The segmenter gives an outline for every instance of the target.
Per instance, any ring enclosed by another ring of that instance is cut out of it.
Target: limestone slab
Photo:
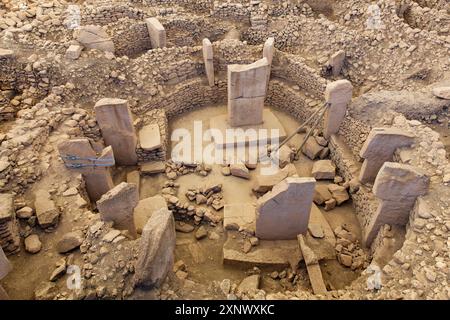
[[[157,18],[151,17],[153,18],[149,18],[145,19],[145,23],[146,23],[151,42],[152,48],[162,48],[166,46],[166,33],[165,29],[162,24],[161,24]]]
[[[268,240],[283,240],[296,239],[298,234],[302,234],[306,233],[314,194],[315,182],[315,178],[303,178],[289,177],[273,187],[272,191],[269,192],[257,200],[256,229],[256,237]]]
[[[128,230],[132,236],[136,237],[136,229],[134,223],[134,208],[138,205],[139,197],[136,185],[123,182],[106,193],[101,198],[97,203],[98,210],[103,221],[113,221],[115,229],[124,230]]]
[[[94,107],[96,119],[100,127],[105,144],[112,146],[116,162],[121,165],[135,165],[137,161],[136,149],[137,141],[132,115],[126,100],[113,98],[105,98],[98,101]]]
[[[139,143],[141,148],[148,151],[154,150],[162,147],[159,125],[157,124],[150,124],[145,126],[140,130],[139,131]]]
[[[324,123],[324,137],[327,139],[332,135],[338,132],[341,124],[346,114],[347,107],[351,101],[352,96],[353,88],[352,84],[347,80],[338,80],[328,84],[325,91],[325,100],[329,105],[328,109],[325,114]]]
[[[137,233],[141,234],[147,222],[153,213],[161,209],[167,209],[167,204],[164,198],[160,194],[155,196],[140,200],[138,204],[134,209],[134,222],[136,229]]]
[[[148,162],[140,164],[140,170],[142,174],[151,174],[164,173],[165,171],[165,162],[161,161],[150,161],[152,162]]]
[[[140,241],[138,259],[135,266],[134,285],[151,288],[160,286],[163,282],[170,270],[172,270],[174,262],[174,254],[176,242],[175,222],[171,211],[164,208],[157,211],[151,216],[144,227]]]

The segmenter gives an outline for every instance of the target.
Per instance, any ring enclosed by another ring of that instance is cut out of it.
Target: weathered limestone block
[[[75,39],[79,42],[85,47],[91,49],[95,49],[108,52],[114,52],[115,50],[113,41],[111,39],[104,29],[100,26],[92,25],[86,25],[88,26],[83,26],[78,29],[75,34]]]
[[[314,252],[305,242],[304,236],[300,234],[298,238],[299,245],[303,256],[309,277],[310,281],[314,294],[325,294],[327,291],[322,275],[319,263],[319,261]]]
[[[432,91],[435,96],[442,99],[449,100],[450,100],[450,86],[443,86],[439,87],[435,87]]]
[[[339,205],[346,201],[350,198],[348,193],[345,187],[337,185],[338,184],[330,184],[329,186],[328,184],[328,189],[332,195],[332,196],[336,201],[337,205]]]
[[[326,185],[319,185],[319,184],[315,186],[314,204],[315,203],[321,205],[332,198],[332,195],[328,189],[328,186]]]
[[[113,151],[110,145],[102,150],[101,154],[97,154],[88,139],[83,138],[64,141],[57,145],[60,155],[68,169],[81,173],[85,183],[87,192],[91,201],[98,201],[101,197],[104,194],[114,187],[110,169],[115,163]]]
[[[102,196],[100,200],[96,203],[102,220],[105,221],[113,221],[115,228],[121,230],[127,229],[133,237],[137,237],[134,221],[134,209],[137,205],[139,201],[139,197],[136,185],[122,182]]]
[[[273,187],[272,191],[269,192],[257,200],[256,221],[256,237],[268,240],[283,240],[296,239],[297,235],[306,233],[314,194],[315,178],[303,178],[289,177]]]
[[[35,196],[35,206],[36,214],[39,225],[43,228],[54,226],[58,221],[60,213],[54,202],[51,198],[50,194],[45,190],[40,190],[36,191]]]
[[[314,137],[309,137],[306,142],[302,149],[302,153],[306,155],[309,159],[313,160],[320,156],[320,154],[323,150],[325,148],[319,145]]]
[[[136,227],[137,233],[141,234],[147,222],[154,212],[158,211],[161,209],[167,209],[167,204],[165,199],[160,195],[155,195],[157,196],[150,197],[139,201],[138,205],[134,209],[134,222]]]
[[[176,239],[175,224],[172,212],[166,209],[161,209],[153,214],[147,222],[143,230],[140,242],[139,255],[135,268],[134,283],[135,286],[150,287],[159,287],[163,282],[169,272],[173,268],[174,258],[174,254]]]
[[[116,162],[121,165],[135,165],[137,162],[137,157],[136,150],[137,140],[131,112],[127,104],[126,100],[111,98],[105,98],[100,100],[96,103],[94,108],[97,121],[101,130],[105,143],[112,146]]]
[[[344,119],[346,113],[347,107],[351,101],[353,88],[352,84],[347,80],[338,80],[328,84],[325,91],[325,100],[329,105],[328,109],[325,114],[324,125],[324,136],[327,140],[334,134],[338,132],[341,124]]]
[[[365,159],[361,168],[359,179],[362,183],[373,183],[380,169],[385,162],[392,161],[394,153],[398,148],[410,146],[414,141],[414,136],[397,128],[373,128],[369,134],[363,146],[360,151],[360,157]]]
[[[236,163],[238,164],[234,164],[230,165],[230,169],[231,175],[242,178],[246,179],[250,179],[250,174],[248,169],[245,165],[244,163]]]
[[[139,143],[141,148],[147,151],[155,150],[156,149],[161,148],[162,145],[160,132],[158,124],[150,124],[143,127],[139,130]]]
[[[68,60],[69,59],[75,60],[79,58],[83,49],[83,47],[79,45],[70,45],[68,49],[67,48],[65,56]]]
[[[148,175],[160,173],[164,173],[165,171],[165,162],[161,161],[150,161],[152,162],[148,162],[141,164],[140,165],[140,172],[145,175]]]
[[[317,180],[332,180],[335,178],[335,174],[336,168],[332,161],[330,160],[320,160],[315,162],[314,162],[312,170],[312,176]]]
[[[373,187],[373,193],[381,200],[377,210],[364,230],[364,242],[366,246],[370,246],[377,234],[381,226],[386,224],[399,226],[403,226],[408,222],[410,213],[414,206],[417,197],[425,195],[428,191],[429,183],[429,179],[423,171],[415,167],[408,165],[390,162],[386,162],[379,171]]]
[[[264,100],[266,95],[268,76],[270,69],[267,59],[264,58],[252,64],[246,65],[228,65],[228,122],[233,127],[249,125],[260,125],[263,121]]]
[[[274,174],[262,174],[260,170],[255,178],[255,182],[252,190],[256,192],[263,193],[271,190],[275,185],[279,183],[287,177],[297,175],[297,172],[294,164],[289,164],[280,170],[275,170]]]
[[[246,232],[250,234],[255,234],[255,205],[250,203],[246,203],[242,204],[238,203],[236,204],[226,204],[224,207],[224,220],[223,225],[226,230],[233,230]]]
[[[339,51],[333,54],[330,58],[328,62],[328,64],[331,68],[333,76],[337,76],[341,73],[345,58],[346,55],[344,50],[339,50]]]
[[[211,43],[209,39],[205,38],[202,42],[203,48],[203,56],[205,67],[205,72],[210,86],[214,86],[214,74],[213,53],[213,48]]]
[[[162,48],[166,46],[166,32],[162,24],[160,23],[158,19],[154,18],[147,18],[145,20],[150,38],[151,42],[152,48]]]
[[[2,248],[0,246],[0,280],[1,280],[12,270],[12,266],[6,256]]]

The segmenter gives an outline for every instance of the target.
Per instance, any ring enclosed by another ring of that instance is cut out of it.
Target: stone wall
[[[106,5],[98,7],[90,6],[84,7],[81,13],[81,25],[106,25],[113,22],[118,21],[119,19],[127,17],[133,19],[141,20],[146,17],[146,13],[141,10],[134,8],[128,4],[124,3],[125,4]]]
[[[139,54],[151,49],[151,44],[149,35],[147,27],[143,21],[138,23],[126,24],[121,27],[122,30],[119,30],[113,34],[112,38],[115,48],[115,54],[118,56],[124,56],[122,55],[133,56]]]
[[[227,83],[221,80],[216,86],[211,87],[207,84],[206,79],[200,78],[195,78],[177,85],[171,93],[162,97],[156,97],[145,103],[132,108],[135,114],[141,115],[149,110],[160,108],[165,110],[169,119],[173,117],[184,113],[207,105],[214,104],[225,101],[226,95]]]
[[[319,73],[314,69],[308,66],[302,58],[294,55],[288,54],[278,50],[275,50],[272,71],[272,77],[278,77],[294,83],[307,93],[318,99],[323,99],[324,94],[327,83],[327,80],[321,77]]]

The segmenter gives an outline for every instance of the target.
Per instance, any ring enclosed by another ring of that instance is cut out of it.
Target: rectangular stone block
[[[312,178],[303,178],[289,177],[273,187],[272,191],[259,198],[257,202],[256,227],[256,237],[269,240],[283,240],[296,239],[298,234],[303,234],[307,232],[308,225],[314,193],[316,179]]]
[[[137,205],[139,201],[139,197],[136,185],[122,182],[102,196],[100,200],[96,203],[102,220],[105,221],[112,221],[116,229],[129,231],[131,236],[136,237],[136,229],[134,223],[134,209]]]
[[[209,39],[205,38],[202,42],[203,48],[203,56],[205,67],[205,72],[207,76],[209,85],[212,86],[214,85],[214,75],[213,54],[213,50],[212,45]]]
[[[324,125],[324,137],[327,139],[332,135],[338,132],[341,124],[345,117],[348,105],[350,104],[352,97],[353,85],[347,80],[338,80],[328,84],[325,91],[325,101],[330,104],[326,113],[325,112]]]
[[[162,48],[166,46],[166,32],[163,26],[159,21],[158,19],[154,18],[147,18],[145,20],[150,38],[151,42],[152,48]]]
[[[151,151],[162,147],[160,131],[158,124],[150,124],[141,128],[139,132],[139,143],[141,148],[147,151]]]
[[[260,125],[263,121],[263,117],[264,101],[267,89],[268,77],[270,70],[270,66],[266,58],[264,58],[252,64],[246,65],[228,65],[228,121],[231,126]]]
[[[137,141],[132,115],[126,100],[111,98],[105,98],[100,100],[96,103],[94,108],[97,121],[102,133],[106,145],[112,146],[116,162],[121,165],[135,165],[137,161],[136,149]]]
[[[54,225],[58,222],[59,216],[59,211],[54,202],[51,198],[50,194],[45,190],[40,190],[36,191],[35,196],[35,206],[36,214],[38,222],[41,227],[46,228]]]
[[[153,213],[162,209],[167,209],[167,204],[165,199],[160,195],[155,195],[157,196],[150,197],[139,201],[138,205],[134,209],[134,222],[138,233],[141,234],[147,222],[153,214]]]

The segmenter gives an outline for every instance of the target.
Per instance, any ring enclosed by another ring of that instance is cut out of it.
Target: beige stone
[[[269,37],[265,42],[263,48],[263,57],[266,58],[270,66],[272,63],[274,52],[274,44],[275,40],[274,37]]]
[[[102,196],[100,200],[96,203],[102,220],[105,221],[113,221],[115,229],[123,230],[125,229],[129,231],[132,236],[136,237],[136,230],[134,222],[134,208],[138,205],[139,197],[136,185],[122,182]]]
[[[43,228],[51,227],[57,224],[59,217],[59,211],[52,199],[48,191],[41,189],[35,192],[35,206],[36,214],[39,225]]]
[[[414,141],[414,135],[408,133],[398,128],[373,128],[369,134],[365,142],[360,151],[360,157],[365,159],[361,168],[359,179],[362,183],[373,183],[380,169],[385,162],[392,161],[394,152],[399,148],[410,146]]]
[[[7,193],[0,193],[0,221],[5,220],[10,220],[14,215],[14,198],[13,194]]]
[[[314,294],[325,294],[327,291],[326,287],[324,283],[319,263],[317,258],[314,252],[309,248],[305,242],[303,235],[299,235],[298,238],[299,245],[306,265],[308,274],[310,281]]]
[[[174,260],[174,255],[176,240],[175,222],[171,211],[165,209],[161,209],[153,213],[147,222],[143,230],[139,246],[139,255],[135,266],[134,285],[150,288],[154,287],[158,287],[162,284],[170,270],[173,270]]]
[[[366,246],[370,246],[381,227],[386,224],[400,226],[404,226],[409,220],[410,213],[413,209],[417,197],[427,194],[429,185],[429,179],[423,171],[412,166],[408,165],[390,162],[386,162],[380,170],[374,183],[373,192],[380,200],[377,210],[371,218],[369,223],[364,229],[364,242]]]
[[[83,47],[79,45],[70,45],[68,49],[66,51],[65,56],[68,60],[69,59],[75,60],[79,58],[83,49]]]
[[[75,37],[77,41],[81,43],[85,47],[91,49],[95,49],[103,51],[110,52],[114,53],[115,49],[113,41],[111,39],[104,29],[100,26],[92,25],[86,25],[88,26],[83,26],[79,28],[76,32]]]
[[[450,86],[443,86],[441,87],[434,87],[432,91],[435,96],[442,99],[450,100]]]
[[[268,76],[270,70],[268,60],[264,58],[248,65],[228,65],[228,122],[233,127],[249,125],[260,125],[263,121],[264,100],[266,95]]]
[[[325,114],[324,125],[324,136],[327,140],[334,134],[338,132],[341,124],[346,114],[347,108],[351,101],[353,88],[352,84],[347,80],[338,80],[328,84],[325,91],[325,100],[329,105],[328,109]]]
[[[153,17],[145,19],[145,23],[146,23],[151,42],[152,48],[161,48],[166,47],[166,33],[165,29],[158,19],[157,19]]]
[[[256,192],[263,193],[272,190],[273,186],[274,186],[283,180],[287,177],[297,175],[297,172],[294,164],[289,164],[281,170],[276,170],[271,174],[262,174],[261,168],[255,178],[255,182],[252,190]]]
[[[150,124],[143,127],[139,130],[139,144],[141,148],[145,150],[150,151],[160,148],[162,147],[159,125],[157,124]]]
[[[328,189],[332,195],[332,196],[336,201],[337,205],[339,205],[346,201],[350,198],[348,193],[345,187],[337,185],[338,184],[330,184],[329,186],[328,184]]]
[[[106,145],[112,146],[116,162],[121,165],[135,165],[137,162],[136,148],[137,140],[132,116],[126,100],[113,98],[105,98],[98,101],[94,107],[96,119],[100,128]]]
[[[332,195],[328,189],[327,185],[320,184],[316,184],[315,189],[314,202],[319,205],[321,205],[325,203],[327,201],[332,198]]]
[[[205,68],[205,72],[210,86],[214,86],[214,74],[213,53],[213,48],[211,43],[209,39],[205,38],[202,42],[203,50],[203,56]]]
[[[297,235],[306,233],[314,194],[315,178],[301,178],[289,177],[273,187],[272,191],[269,192],[257,200],[256,221],[256,237],[269,240],[281,240],[296,239]]]
[[[331,160],[320,160],[315,162],[314,162],[312,170],[312,176],[317,180],[332,180],[335,178],[335,174],[336,168],[332,162]]]
[[[164,173],[165,171],[165,163],[162,161],[150,161],[152,162],[148,162],[140,164],[140,170],[142,174],[151,174]]]
[[[250,179],[250,176],[248,168],[242,163],[238,163],[240,164],[232,164],[230,165],[230,169],[231,175],[242,178],[246,179]]]
[[[309,137],[306,142],[302,149],[302,153],[306,155],[309,159],[313,160],[317,158],[320,154],[324,148],[325,147],[320,146],[314,138],[315,137]]]
[[[161,209],[167,209],[167,204],[165,199],[160,194],[155,196],[140,200],[138,204],[134,209],[134,222],[137,232],[137,233],[141,234],[147,222],[153,213]]]
[[[340,72],[341,73],[345,58],[346,55],[344,50],[339,50],[339,51],[333,54],[330,58],[328,63],[331,68],[332,68],[332,72],[333,76],[339,76]]]

